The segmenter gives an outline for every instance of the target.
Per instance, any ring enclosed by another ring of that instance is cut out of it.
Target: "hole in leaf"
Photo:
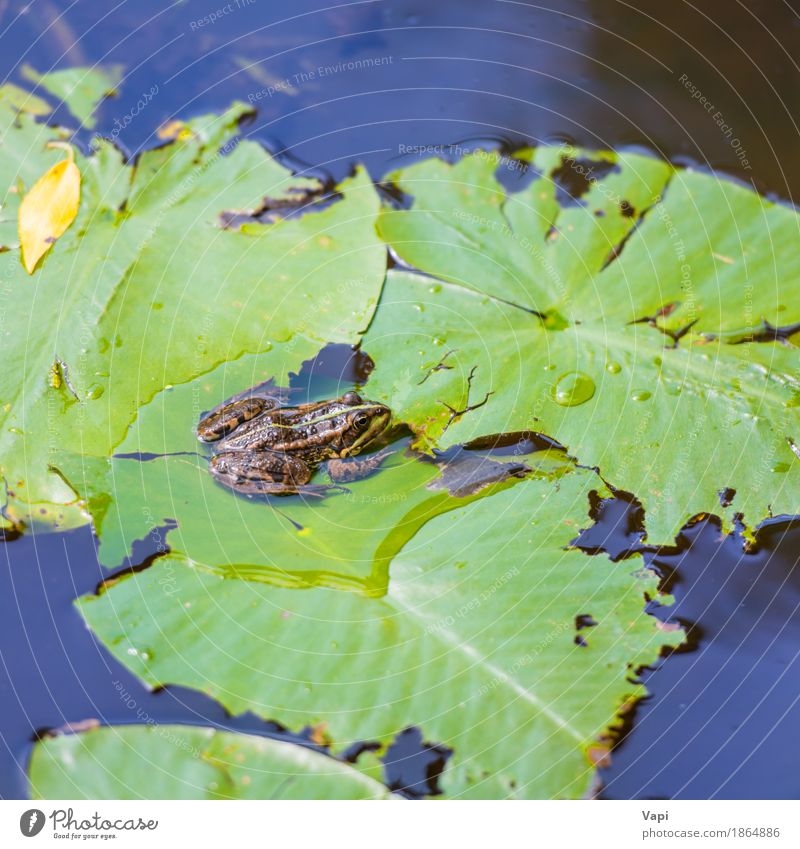
[[[392,744],[388,748],[383,759],[386,785],[393,791],[403,794],[410,798],[422,798],[426,796],[437,796],[443,793],[438,784],[441,775],[453,753],[452,749],[442,744],[431,743],[424,740],[420,729],[412,726],[399,733]]]
[[[615,163],[604,160],[594,160],[583,158],[562,157],[561,165],[550,173],[556,184],[556,199],[561,207],[567,207],[579,205],[580,199],[589,192],[593,183],[604,178],[608,175],[620,171],[619,167]]]

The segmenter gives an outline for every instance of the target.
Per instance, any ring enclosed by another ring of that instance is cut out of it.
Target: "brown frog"
[[[292,494],[322,495],[336,486],[308,484],[314,471],[324,461],[330,478],[338,483],[355,480],[376,469],[391,450],[386,449],[364,458],[353,457],[372,443],[386,428],[392,415],[389,407],[361,398],[356,392],[347,392],[342,398],[295,406],[282,406],[278,400],[261,397],[249,397],[227,403],[201,420],[197,427],[198,438],[204,442],[217,442],[210,463],[210,472],[222,484],[240,493],[285,495]]]

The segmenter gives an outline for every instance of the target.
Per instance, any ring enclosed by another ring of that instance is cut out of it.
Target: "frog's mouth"
[[[340,456],[344,458],[358,453],[384,431],[388,425],[391,417],[391,412],[388,408],[382,407],[379,412],[374,413],[370,418],[370,422],[366,429],[356,438],[352,444],[346,447],[340,452]]]

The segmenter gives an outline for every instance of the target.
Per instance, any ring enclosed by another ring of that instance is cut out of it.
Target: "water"
[[[703,522],[684,532],[675,551],[647,557],[677,601],[667,616],[689,628],[689,643],[693,650],[674,654],[655,671],[642,675],[652,697],[639,704],[630,737],[612,756],[612,767],[603,772],[606,798],[799,798],[800,778],[794,768],[793,736],[800,718],[800,523],[778,519],[764,526],[759,535],[760,550],[744,555],[741,540],[734,535],[722,538],[714,522]],[[666,619],[667,613],[656,611],[658,618]]]
[[[744,541],[739,529],[725,535],[714,517],[705,518],[683,529],[674,547],[655,549],[644,542],[646,516],[636,500],[618,499],[596,502],[593,513],[595,524],[580,535],[575,543],[592,555],[605,551],[618,562],[638,552],[660,577],[662,590],[675,596],[675,604],[667,608],[651,602],[648,610],[668,628],[684,627],[687,642],[652,669],[639,671],[650,693],[627,719],[621,740],[611,755],[611,765],[600,770],[603,798],[798,798],[800,781],[792,767],[792,746],[786,744],[800,716],[800,651],[800,520],[783,518],[769,519],[757,530],[755,543]],[[721,503],[731,496],[730,489],[720,493]]]
[[[644,0],[634,6],[607,0],[537,3],[466,0],[372,2],[240,0],[214,23],[205,17],[219,9],[217,0],[167,5],[151,0],[115,4],[0,1],[0,67],[3,77],[19,82],[23,62],[40,70],[99,62],[123,62],[127,70],[119,96],[102,104],[96,131],[113,137],[130,154],[155,143],[154,128],[172,118],[219,110],[238,97],[259,110],[245,130],[291,164],[328,181],[341,179],[357,161],[365,161],[374,177],[431,152],[453,158],[480,144],[506,149],[536,141],[568,140],[593,147],[639,147],[681,162],[716,168],[781,200],[800,195],[800,161],[796,155],[800,86],[793,58],[800,54],[797,2],[761,4],[751,10],[722,0],[689,6]],[[642,674],[650,690],[602,777],[605,797],[794,797],[799,789],[792,757],[800,687],[797,670],[800,529],[780,522],[762,531],[760,551],[744,555],[738,538],[722,538],[712,522],[688,529],[675,552],[646,553],[676,594],[678,619],[691,626],[692,650],[672,655]],[[108,722],[197,722],[281,735],[280,728],[253,717],[228,718],[217,704],[179,687],[152,694],[116,664],[85,628],[70,602],[103,580],[90,531],[83,529],[58,536],[28,536],[4,544],[0,613],[0,726],[0,797],[24,795],[24,769],[34,731],[96,717]],[[641,543],[642,517],[634,504],[596,505],[598,522],[581,543],[619,558]],[[417,745],[418,768],[386,776],[391,786],[409,786],[409,795],[433,795],[437,781],[421,786],[419,777],[445,763],[445,752],[409,732],[396,745]],[[332,369],[315,368],[313,393],[357,379]],[[581,186],[564,186],[563,203],[573,202]],[[142,543],[132,562],[147,560],[147,543]],[[531,176],[517,170],[506,178],[521,181]]]
[[[343,177],[356,159],[366,162],[376,176],[416,156],[439,152],[453,156],[478,142],[518,144],[531,140],[568,139],[594,147],[644,146],[673,158],[687,158],[725,169],[743,180],[754,179],[762,190],[790,198],[800,182],[800,164],[794,156],[798,99],[796,56],[800,32],[793,2],[762,4],[752,12],[721,0],[706,0],[697,8],[648,0],[633,5],[609,0],[559,0],[550,3],[447,0],[434,4],[413,0],[239,1],[230,13],[209,24],[201,20],[220,7],[216,0],[166,4],[151,0],[126,0],[113,4],[10,0],[0,5],[3,74],[17,80],[23,62],[39,70],[101,61],[126,65],[120,96],[103,105],[96,131],[112,135],[132,153],[155,141],[154,129],[172,117],[221,109],[237,98],[259,109],[249,131],[299,161]]]

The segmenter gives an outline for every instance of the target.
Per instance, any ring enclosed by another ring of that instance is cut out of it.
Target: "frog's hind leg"
[[[226,487],[242,494],[287,495],[297,494],[321,497],[333,490],[344,490],[339,486],[315,485],[307,484],[311,477],[311,468],[301,460],[279,452],[264,451],[255,454],[243,452],[226,452],[213,456],[210,462],[210,472],[218,482]]]
[[[279,404],[276,400],[262,397],[249,397],[234,401],[224,405],[201,420],[197,426],[197,434],[199,439],[204,442],[212,442],[223,438],[245,422],[250,420],[263,413],[273,409]]]
[[[365,457],[355,457],[343,459],[332,459],[327,461],[326,466],[327,473],[334,482],[341,483],[354,481],[367,476],[378,468],[386,457],[393,453],[394,448],[390,446]]]

